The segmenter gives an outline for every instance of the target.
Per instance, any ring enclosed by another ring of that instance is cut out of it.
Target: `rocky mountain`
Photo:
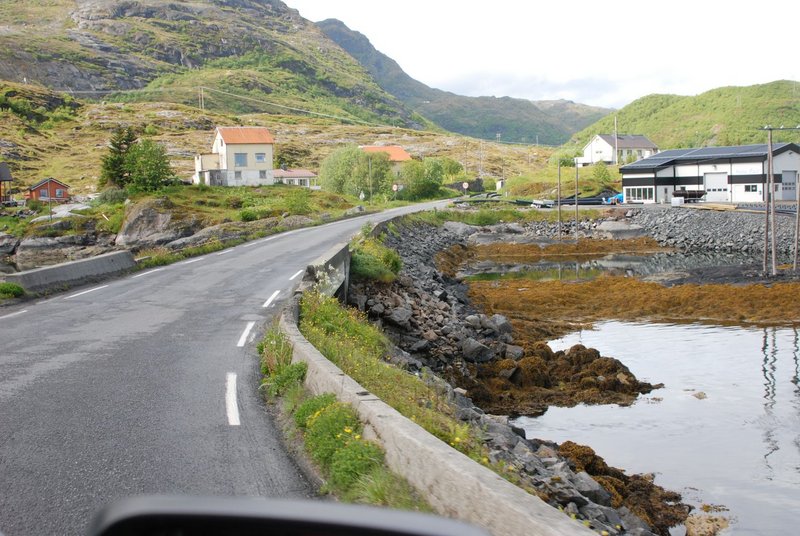
[[[284,111],[289,108],[354,120],[418,128],[431,125],[395,98],[381,89],[355,60],[324,36],[320,29],[278,0],[198,0],[190,2],[165,2],[158,0],[30,0],[18,3],[0,2],[0,80],[41,85],[82,96],[139,100],[166,100],[197,104],[201,85],[210,88],[204,106],[225,112]],[[139,92],[105,96],[116,90],[143,90]]]
[[[502,140],[507,141],[559,145],[568,140],[573,133],[609,114],[612,110],[579,104],[565,100],[537,102],[509,97],[467,97],[432,88],[412,78],[393,60],[375,49],[365,35],[350,29],[339,20],[329,19],[316,23],[325,34],[355,58],[372,76],[383,89],[396,97],[408,106],[447,130],[474,137],[494,140],[499,132]]]

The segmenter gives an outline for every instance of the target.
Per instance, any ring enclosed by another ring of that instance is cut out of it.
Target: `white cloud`
[[[783,79],[800,79],[800,68],[791,53],[797,49],[798,34],[780,21],[791,21],[798,12],[796,0],[773,0],[767,9],[747,9],[719,0],[674,0],[656,5],[629,0],[602,3],[579,0],[541,3],[512,0],[494,0],[490,3],[467,0],[407,0],[390,8],[368,0],[287,0],[288,4],[310,20],[336,18],[368,37],[373,46],[396,61],[412,77],[429,86],[466,95],[510,96],[535,100],[564,98],[587,104],[619,108],[638,98],[653,93],[692,95],[725,85],[749,85]]]

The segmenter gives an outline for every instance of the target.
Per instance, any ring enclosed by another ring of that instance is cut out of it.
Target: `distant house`
[[[53,178],[47,178],[29,187],[25,195],[27,200],[35,200],[45,202],[53,202],[64,203],[69,200],[69,186],[64,183]]]
[[[661,203],[671,203],[674,192],[682,190],[702,190],[706,192],[702,200],[710,202],[759,202],[765,200],[765,185],[768,172],[768,145],[756,145],[696,148],[668,150],[621,167],[624,202]],[[797,193],[797,180],[800,169],[800,145],[792,143],[779,143],[773,145],[773,170],[776,200],[795,200]]]
[[[381,152],[389,154],[389,160],[392,165],[392,169],[396,176],[400,176],[400,171],[403,163],[412,159],[411,155],[400,146],[394,145],[388,146],[360,146],[361,150],[368,153],[379,153]]]
[[[317,183],[318,178],[316,174],[308,170],[298,169],[277,169],[272,171],[275,183],[281,183],[289,185],[294,185],[303,186],[315,190],[319,190],[320,188]]]
[[[578,157],[576,161],[579,166],[585,166],[603,162],[610,164],[617,164],[648,157],[658,152],[658,147],[644,135],[627,135],[599,134],[594,136],[584,148],[582,157]]]
[[[273,136],[266,127],[216,127],[211,153],[195,155],[195,173],[193,177],[193,183],[215,186],[273,185]]]

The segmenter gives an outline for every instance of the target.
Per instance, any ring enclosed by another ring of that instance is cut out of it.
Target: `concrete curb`
[[[40,292],[88,283],[115,274],[129,270],[137,265],[132,254],[128,250],[124,251],[113,252],[89,258],[6,275],[2,277],[6,282],[19,284],[28,292]]]
[[[597,535],[580,524],[439,440],[370,393],[322,355],[299,331],[298,321],[300,289],[281,314],[280,325],[293,346],[293,360],[307,363],[306,387],[314,394],[334,393],[339,400],[352,404],[366,426],[385,450],[387,464],[391,470],[402,476],[424,496],[439,514],[467,521],[487,529],[495,536],[532,536]]]

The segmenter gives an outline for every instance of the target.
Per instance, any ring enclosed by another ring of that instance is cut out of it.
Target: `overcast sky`
[[[800,0],[774,0],[757,3],[710,0],[671,0],[666,2],[561,0],[543,2],[530,0],[405,0],[401,2],[383,2],[379,0],[283,0],[312,22],[334,17],[367,37],[376,49],[398,62],[408,75],[429,86],[467,96],[509,96],[534,100],[566,99],[585,104],[620,108],[640,97],[654,93],[693,95],[721,86],[745,86],[783,79],[800,80],[800,24]]]

